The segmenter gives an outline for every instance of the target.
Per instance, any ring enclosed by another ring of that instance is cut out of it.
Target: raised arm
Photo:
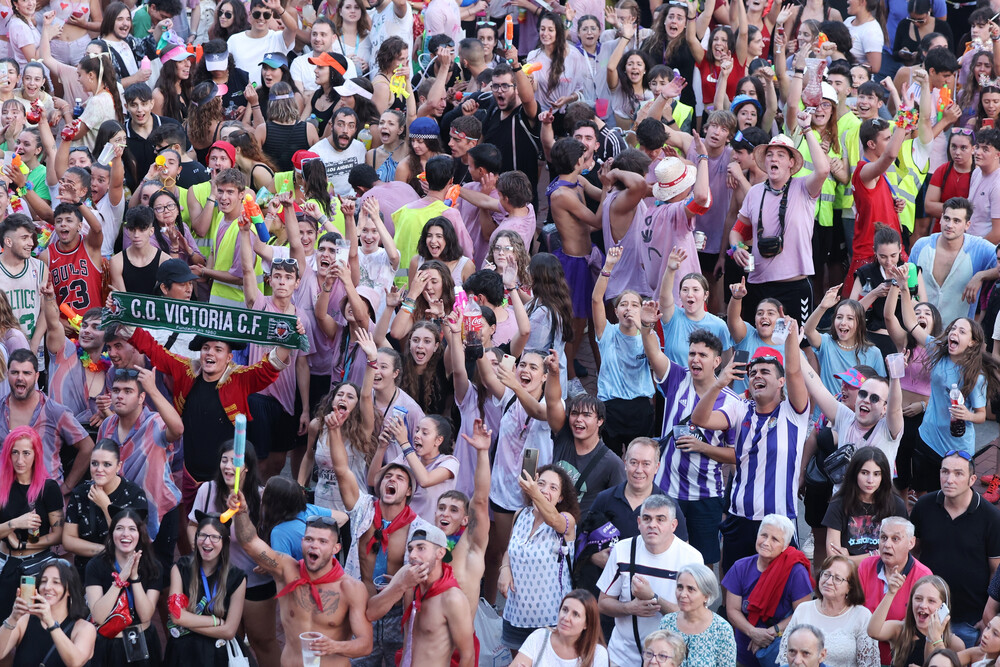
[[[154,411],[158,413],[163,420],[165,428],[164,436],[167,443],[173,443],[180,439],[184,431],[184,424],[179,414],[171,402],[157,389],[155,373],[141,365],[134,366],[138,373],[138,380],[141,388],[153,404]]]
[[[809,395],[830,422],[835,422],[838,408],[840,402],[825,388],[820,377],[807,362],[801,365],[806,387]],[[800,350],[796,357],[803,354]]]
[[[675,306],[675,302],[673,294],[673,289],[677,271],[682,263],[687,257],[686,251],[678,247],[674,247],[668,257],[665,270],[661,281],[659,293],[659,301],[661,305],[661,315],[660,319],[664,326],[668,324],[674,315]]]
[[[558,433],[566,423],[567,416],[565,403],[562,398],[562,390],[560,382],[560,369],[558,351],[550,350],[544,361],[548,376],[545,385],[545,409],[547,422],[553,434]]]
[[[604,305],[604,297],[606,293],[609,278],[615,266],[621,257],[622,246],[615,246],[608,249],[604,266],[595,284],[592,294],[592,300],[593,320],[596,336],[599,340],[603,336],[607,321]]]
[[[728,387],[733,380],[745,377],[745,364],[736,364],[734,358],[720,373],[716,380],[700,399],[691,414],[690,423],[701,428],[720,431],[728,429],[730,425],[729,420],[724,412],[713,409],[715,401],[722,389]]]
[[[908,267],[891,267],[888,272],[890,277],[895,279],[897,284],[890,292],[890,297],[895,293],[899,294],[903,328],[907,332],[912,335],[917,344],[925,347],[930,334],[926,330],[918,325],[911,297],[908,289],[902,289],[908,282]],[[887,297],[887,308],[889,299]]]
[[[810,344],[814,348],[819,349],[822,342],[822,335],[818,332],[817,328],[821,319],[826,311],[836,305],[840,299],[839,294],[842,284],[838,284],[828,289],[817,308],[810,315],[804,324],[803,333]]]
[[[656,321],[661,317],[659,302],[654,300],[646,300],[642,303],[640,315],[640,333],[645,354],[655,379],[661,379],[666,377],[670,367],[669,359],[663,350],[655,330]]]
[[[337,411],[333,411],[325,417],[325,424],[327,428],[327,441],[332,461],[334,472],[338,480],[344,505],[349,513],[354,508],[360,498],[361,494],[356,478],[351,470],[345,444],[341,432],[341,426],[349,414],[340,415]]]
[[[258,566],[277,580],[286,581],[288,572],[298,572],[297,562],[289,556],[273,550],[265,541],[258,536],[257,531],[250,518],[247,503],[241,491],[236,495],[230,494],[228,501],[229,508],[237,510],[233,519],[236,539],[244,550]]]
[[[477,464],[474,480],[474,488],[470,503],[470,518],[465,537],[470,539],[470,551],[475,550],[480,553],[485,552],[487,546],[490,526],[488,502],[491,480],[489,454],[492,432],[485,427],[484,422],[480,419],[475,419],[473,426],[473,436],[471,440],[467,434],[461,434],[468,444],[476,450]]]
[[[784,355],[786,362],[785,366],[786,382],[785,388],[787,392],[788,399],[794,409],[801,414],[809,407],[809,396],[803,375],[799,342],[799,328],[797,320],[789,316],[785,316],[788,333],[785,343]]]
[[[714,3],[706,3],[704,10],[699,15],[698,10],[698,0],[688,0],[687,15],[688,19],[686,24],[685,33],[686,42],[696,63],[703,62],[706,53],[701,44],[700,35],[707,30],[711,20],[714,7]]]
[[[896,316],[896,308],[899,298],[899,289],[898,285],[890,285],[888,293],[885,300],[883,314],[884,321],[889,335],[898,350],[905,350],[907,341],[906,333]]]
[[[247,307],[251,309],[261,293],[257,285],[255,270],[255,257],[250,238],[251,233],[249,224],[243,224],[242,215],[239,223],[240,225],[238,235],[240,247],[240,259],[243,267],[242,274],[244,301]]]
[[[734,344],[740,343],[747,336],[747,327],[746,323],[742,318],[742,299],[747,295],[746,281],[746,277],[742,276],[740,284],[730,284],[731,298],[727,308],[727,315],[726,322]]]
[[[566,512],[560,512],[557,507],[543,496],[537,484],[537,475],[533,480],[526,471],[522,469],[518,482],[522,491],[529,499],[544,521],[568,542],[574,540],[576,523],[573,516]]]

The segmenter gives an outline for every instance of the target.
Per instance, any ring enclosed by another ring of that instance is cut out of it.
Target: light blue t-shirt
[[[689,335],[697,329],[705,329],[719,338],[722,343],[722,349],[725,350],[732,346],[732,341],[727,327],[724,321],[714,315],[706,313],[702,319],[697,321],[688,318],[681,306],[674,305],[674,314],[668,323],[663,325],[664,343],[664,352],[670,360],[687,368],[689,347]]]
[[[733,342],[733,350],[744,350],[748,351],[751,359],[759,347],[770,346],[761,337],[755,327],[748,323],[744,322],[746,329],[746,333],[743,339],[738,343]],[[733,381],[732,390],[740,396],[743,396],[748,387],[747,379],[738,379]]]
[[[305,532],[307,517],[316,515],[327,516],[333,516],[330,509],[311,504],[307,504],[306,510],[300,513],[295,519],[278,524],[271,531],[271,547],[276,551],[287,554],[298,560],[302,559],[301,541]]]
[[[620,324],[608,324],[605,327],[603,335],[597,339],[601,358],[601,367],[598,374],[598,390],[597,395],[600,400],[621,399],[629,400],[641,397],[650,397],[655,393],[649,364],[643,346],[641,333],[631,336],[621,333]]]
[[[842,383],[835,375],[860,365],[872,366],[883,378],[887,376],[884,360],[878,347],[871,345],[865,351],[843,350],[829,333],[823,333],[820,348],[814,348],[819,364],[821,380],[828,391],[835,396],[841,392]],[[858,326],[864,326],[863,322]]]
[[[975,428],[971,422],[967,422],[964,436],[960,438],[952,437],[950,433],[951,418],[949,413],[950,399],[949,394],[952,384],[957,384],[961,391],[963,384],[960,367],[949,359],[945,358],[932,368],[930,374],[930,382],[931,390],[923,420],[918,432],[921,440],[940,456],[951,450],[961,450],[973,454],[975,450]],[[986,382],[983,375],[978,376],[972,395],[965,397],[965,406],[971,410],[986,407]],[[927,349],[931,347],[933,339],[927,338]]]

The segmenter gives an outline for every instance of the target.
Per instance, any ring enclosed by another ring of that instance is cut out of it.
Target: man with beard
[[[37,327],[41,311],[41,288],[47,281],[48,274],[44,262],[32,256],[36,229],[30,218],[23,214],[12,214],[5,219],[0,227],[0,241],[4,247],[0,257],[0,287],[6,295],[14,315],[20,325],[22,332],[28,339],[32,349],[37,349],[45,327]],[[7,191],[4,183],[0,180],[0,205],[5,203]]]
[[[688,368],[671,361],[661,348],[654,327],[658,315],[656,302],[646,301],[641,314],[641,332],[645,352],[655,379],[665,399],[665,411],[661,435],[665,443],[655,480],[661,490],[676,501],[690,522],[691,530],[689,542],[702,553],[706,564],[712,565],[720,560],[718,533],[723,518],[725,486],[722,474],[723,465],[736,463],[733,439],[735,431],[731,429],[700,430],[691,426],[693,410],[710,392],[715,380],[715,372],[721,362],[723,347],[718,337],[700,328],[689,335]],[[723,410],[727,404],[739,400],[736,394],[727,388],[713,395],[713,409]]]
[[[337,196],[354,194],[348,179],[351,170],[355,165],[364,163],[366,150],[365,145],[356,139],[359,123],[357,114],[352,108],[341,107],[335,110],[331,123],[333,129],[329,138],[320,141],[308,149],[320,156],[326,167],[328,181]]]
[[[474,647],[473,613],[469,613],[466,599],[449,565],[442,563],[447,552],[448,540],[440,529],[430,526],[411,531],[407,545],[407,553],[410,566],[426,573],[418,585],[404,595],[403,633],[405,641],[399,665],[403,667],[418,665],[444,665],[448,663],[462,667],[471,667],[476,664],[477,653]]]
[[[273,577],[280,590],[277,594],[285,640],[280,667],[299,667],[302,663],[301,633],[316,632],[320,637],[311,641],[308,648],[322,657],[320,664],[324,667],[348,667],[351,658],[367,656],[373,648],[372,628],[365,615],[368,591],[356,578],[347,575],[334,557],[341,549],[337,522],[329,517],[318,516],[308,517],[301,541],[302,560],[274,551],[259,537],[247,511],[247,502],[242,493],[229,497],[229,508],[238,510],[234,518],[236,538],[247,554],[264,570]]]
[[[517,49],[512,46],[503,55],[509,62],[514,63],[515,67],[502,63],[493,70],[491,87],[495,103],[482,117],[482,141],[496,146],[500,151],[503,159],[501,173],[519,170],[527,175],[531,183],[538,183],[538,153],[541,146],[539,137],[538,118],[539,107],[534,94],[531,78],[524,73],[518,61]],[[462,114],[474,115],[480,107],[474,96],[462,103]],[[537,211],[537,200],[534,204]]]
[[[79,314],[101,305],[102,281],[102,256],[101,251],[104,237],[101,224],[91,208],[80,201],[76,203],[65,203],[66,198],[73,190],[64,183],[72,172],[78,171],[87,174],[81,168],[69,168],[60,183],[60,196],[65,201],[56,206],[54,214],[56,243],[48,245],[51,281],[59,304],[66,304]],[[84,218],[88,220],[89,230],[85,238],[81,232]]]
[[[760,522],[767,514],[778,513],[794,521],[797,514],[796,497],[799,486],[800,461],[809,423],[809,397],[801,370],[798,322],[792,317],[785,317],[788,329],[783,358],[781,352],[771,347],[759,347],[746,366],[750,398],[727,401],[719,408],[715,408],[717,396],[735,379],[744,375],[743,365],[731,361],[700,399],[691,414],[690,425],[714,431],[734,430],[736,466],[727,518],[721,526],[723,541],[722,569],[727,572],[737,559],[753,555]]]
[[[157,388],[155,372],[139,366],[131,369],[116,369],[113,374],[111,415],[104,420],[98,432],[98,439],[110,439],[120,446],[121,476],[145,490],[149,509],[147,524],[150,538],[154,540],[154,550],[162,567],[172,565],[174,549],[178,537],[180,492],[172,474],[173,460],[177,453],[176,445],[184,431],[184,424],[177,411]],[[147,397],[152,404],[152,408],[146,405]]]
[[[744,270],[752,260],[755,268],[748,273],[747,295],[743,300],[743,319],[752,321],[758,303],[765,297],[776,298],[783,303],[785,313],[793,314],[798,322],[805,322],[812,310],[812,291],[809,276],[813,275],[812,242],[816,204],[830,171],[830,161],[811,129],[811,114],[799,112],[797,122],[806,139],[815,168],[808,176],[792,178],[804,164],[802,156],[787,136],[779,135],[766,144],[757,146],[753,153],[755,162],[767,175],[767,181],[750,187],[741,207],[737,220],[729,234],[733,260]],[[752,250],[746,250],[746,243],[752,244]]]
[[[41,438],[44,456],[43,462],[50,478],[59,483],[63,495],[67,495],[81,481],[89,466],[89,459],[94,443],[77,421],[67,407],[49,398],[36,388],[38,373],[38,360],[34,353],[24,348],[10,353],[7,378],[11,393],[0,403],[0,441],[18,426],[31,426]],[[63,465],[60,458],[60,452],[64,444],[71,444],[77,451],[71,470],[64,477]],[[46,299],[55,299],[50,295]]]
[[[381,639],[371,655],[352,662],[355,667],[373,667],[393,664],[396,652],[403,647],[402,624],[404,595],[428,576],[427,567],[421,564],[404,566],[408,531],[433,528],[429,523],[419,518],[409,505],[415,482],[409,469],[393,462],[383,468],[376,482],[377,498],[361,491],[351,468],[340,428],[347,415],[347,411],[333,411],[326,419],[328,445],[335,475],[339,481],[342,499],[350,517],[352,548],[347,560],[347,572],[358,574],[371,595],[367,610],[367,619],[374,624],[374,634]]]

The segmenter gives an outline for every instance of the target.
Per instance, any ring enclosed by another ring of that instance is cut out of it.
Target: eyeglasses
[[[333,517],[322,515],[311,515],[306,517],[306,523],[307,527],[315,525],[319,525],[336,528],[340,528],[337,522]]]
[[[819,578],[822,580],[833,580],[835,584],[839,585],[844,583],[848,580],[840,575],[835,574],[830,571],[824,571]]]
[[[220,17],[228,19],[232,19],[234,16],[233,12],[229,11],[220,11],[219,13]]]
[[[503,252],[513,252],[515,248],[511,245],[500,246],[502,245],[495,245],[494,248],[494,252],[498,251]]]
[[[646,650],[642,652],[643,660],[649,663],[665,664],[669,661],[674,661],[674,655],[665,653],[656,654],[651,651]]]
[[[959,134],[967,136],[972,136],[975,132],[970,128],[951,128],[950,132],[952,135]]]
[[[139,369],[116,369],[113,376],[113,380],[137,379],[139,375]]]
[[[196,541],[203,542],[207,542],[214,545],[221,543],[222,539],[223,539],[221,535],[199,533],[196,537]]]
[[[497,92],[506,92],[512,90],[514,87],[514,85],[509,83],[504,83],[500,84],[491,84],[491,90]]]
[[[875,118],[870,121],[875,129],[880,130],[884,129],[889,127],[889,121],[879,118]]]
[[[250,14],[256,21],[262,18],[265,20],[270,20],[272,17],[272,13],[263,11],[254,11]]]
[[[963,450],[959,450],[953,449],[946,452],[943,458],[947,458],[953,456],[957,456],[966,460],[967,461],[972,461],[972,455],[967,452]]]
[[[177,210],[177,206],[173,203],[169,203],[161,206],[156,206],[153,210],[157,213],[161,213],[173,211]]]
[[[866,390],[858,390],[858,398],[862,400],[866,399],[873,403],[879,403],[882,398],[879,394],[870,393]]]

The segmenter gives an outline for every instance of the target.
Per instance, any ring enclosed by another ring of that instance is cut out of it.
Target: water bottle
[[[317,115],[314,113],[309,116],[306,122],[318,127],[320,120]]]
[[[372,135],[369,124],[365,124],[363,128],[358,134],[358,140],[362,142],[365,146],[366,150],[370,150],[372,146]]]
[[[952,418],[950,425],[950,433],[952,437],[964,437],[966,429],[966,424],[965,420]],[[952,407],[964,406],[964,398],[961,392],[958,388],[957,384],[953,383],[950,390],[949,395]]]
[[[83,107],[81,98],[75,98],[75,102],[72,113],[74,120],[78,118],[82,115],[83,111]]]
[[[467,348],[482,348],[482,312],[480,307],[474,299],[468,299],[463,312],[463,342]]]
[[[408,411],[405,407],[399,406],[393,406],[393,417],[397,418],[401,420],[405,426],[408,415]],[[391,444],[392,444],[398,447],[399,443],[395,436],[391,436]]]

